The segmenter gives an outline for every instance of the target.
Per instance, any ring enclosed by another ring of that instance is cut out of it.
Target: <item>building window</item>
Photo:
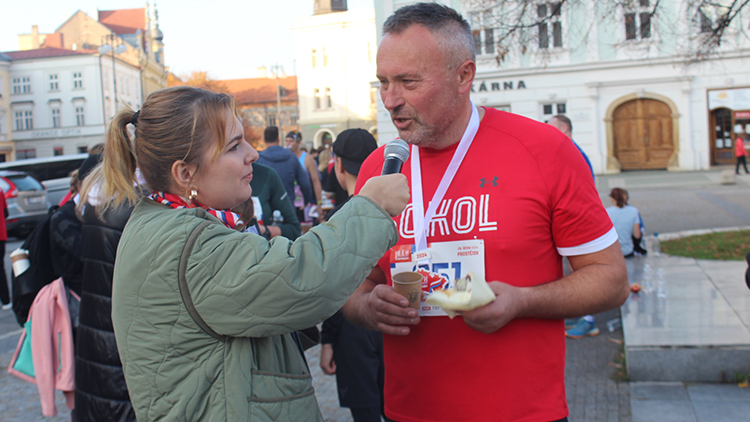
[[[14,121],[15,123],[15,130],[20,131],[25,130],[29,130],[33,129],[33,114],[31,110],[23,110],[21,111],[17,111],[14,113],[15,117]]]
[[[566,103],[563,102],[559,103],[550,103],[542,104],[542,121],[546,122],[552,117],[556,115],[562,114],[566,114]]]
[[[36,158],[36,154],[35,149],[18,149],[20,150],[16,150],[16,159],[20,160],[21,159],[25,159]]]
[[[328,65],[328,56],[325,48],[322,48],[322,54],[323,64],[322,62],[323,67],[327,67]]]
[[[61,126],[61,118],[60,109],[58,108],[53,108],[51,109],[52,119],[52,124],[53,128],[60,128]]]
[[[60,156],[64,155],[63,152],[63,147],[54,147],[53,152],[53,156]]]
[[[625,40],[638,40],[649,39],[651,36],[651,19],[652,15],[649,0],[638,0],[638,7],[634,6],[627,9],[624,14],[625,36]]]
[[[563,43],[562,40],[561,15],[561,2],[552,2],[550,3],[541,3],[537,4],[537,16],[540,22],[537,24],[538,30],[538,44],[540,49],[549,49],[551,39],[551,47],[562,47]]]
[[[320,90],[317,88],[315,88],[314,91],[314,109],[318,110],[321,109],[321,99]]]
[[[73,87],[74,89],[78,89],[83,88],[82,73],[80,72],[74,72],[73,75]]]
[[[267,126],[276,126],[276,114],[267,114],[266,118],[267,124]]]
[[[316,49],[312,49],[311,54],[311,60],[312,68],[316,68],[317,64],[317,51]]]
[[[79,126],[83,126],[85,125],[84,112],[84,107],[82,106],[77,106],[76,108],[75,106],[76,125]]]
[[[88,153],[88,146],[78,146],[77,149],[79,154]]]
[[[299,116],[296,114],[291,114],[290,117],[290,125],[297,125],[299,120]]]
[[[496,54],[495,43],[495,29],[498,19],[494,16],[492,12],[485,11],[483,12],[475,12],[468,15],[469,22],[472,28],[476,28],[472,33],[474,40],[475,50],[477,55],[488,54]]]
[[[50,82],[49,90],[52,91],[57,91],[59,90],[58,79],[58,75],[56,74],[50,74],[49,77],[49,84]]]
[[[331,89],[328,87],[325,88],[326,103],[326,107],[328,108],[332,108],[333,106],[331,93]]]
[[[17,78],[12,78],[12,94],[24,94],[31,93],[31,88],[30,77],[21,77]]]
[[[495,54],[494,32],[494,28],[486,28],[482,30],[476,30],[472,31],[474,39],[475,49],[477,55],[486,54]]]

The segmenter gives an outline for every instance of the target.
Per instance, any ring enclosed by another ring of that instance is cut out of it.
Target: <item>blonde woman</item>
[[[396,243],[398,236],[391,217],[402,212],[408,200],[408,186],[403,175],[382,176],[369,184],[334,218],[292,242],[280,236],[270,242],[261,236],[235,231],[241,220],[230,209],[251,197],[252,164],[259,155],[245,140],[232,97],[190,87],[175,87],[152,93],[137,112],[122,110],[113,119],[105,146],[103,197],[114,198],[113,206],[123,202],[137,202],[120,240],[115,263],[112,312],[115,334],[137,420],[232,421],[322,420],[314,395],[308,367],[292,333],[324,320],[340,308],[384,253]],[[140,201],[136,188],[136,166],[140,171],[152,195]],[[133,124],[135,137],[131,140],[127,129]]]

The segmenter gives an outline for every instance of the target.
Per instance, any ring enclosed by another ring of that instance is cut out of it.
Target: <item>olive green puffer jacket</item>
[[[116,338],[130,394],[138,421],[322,421],[312,386],[310,373],[290,333],[319,323],[339,309],[398,237],[392,218],[381,208],[365,197],[356,196],[327,223],[314,228],[294,242],[278,237],[269,242],[260,236],[232,231],[200,208],[175,210],[149,200],[142,200],[134,210],[120,241],[114,270],[113,319]],[[188,311],[177,280],[182,266],[186,290],[195,310],[208,327],[203,331]],[[194,247],[184,249],[192,234]]]

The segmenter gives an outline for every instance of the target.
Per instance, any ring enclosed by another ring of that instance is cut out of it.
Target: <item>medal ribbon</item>
[[[424,200],[423,193],[419,149],[416,145],[411,146],[412,208],[413,225],[415,232],[415,240],[416,252],[427,250],[427,232],[429,228],[429,224],[435,213],[464,158],[478,130],[480,121],[477,107],[471,101],[472,112],[469,123],[449,164],[428,206],[427,212],[424,211]],[[420,261],[421,265],[427,261]]]

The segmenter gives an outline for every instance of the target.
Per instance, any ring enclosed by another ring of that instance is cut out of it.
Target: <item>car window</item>
[[[8,192],[10,188],[10,184],[3,178],[0,177],[0,189],[4,190],[2,191],[4,192]]]
[[[11,175],[6,177],[15,185],[19,191],[23,191],[44,190],[44,187],[37,180],[32,177],[28,175]]]

